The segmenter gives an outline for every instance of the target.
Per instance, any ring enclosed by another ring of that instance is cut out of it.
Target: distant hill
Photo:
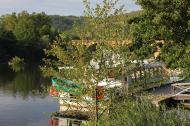
[[[50,18],[52,23],[52,26],[56,28],[57,30],[58,28],[60,32],[68,31],[72,29],[74,23],[76,22],[80,23],[81,21],[82,23],[83,17],[71,16],[65,16],[53,15],[49,15]],[[129,17],[135,17],[139,15],[142,11],[135,11],[125,14]]]
[[[55,28],[60,30],[61,32],[70,30],[71,29],[72,29],[74,23],[77,22],[81,22],[82,20],[82,18],[81,17],[71,16],[65,16],[53,15],[48,16],[50,17],[52,24],[53,28],[54,26]]]

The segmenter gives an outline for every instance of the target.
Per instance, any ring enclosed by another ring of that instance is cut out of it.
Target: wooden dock
[[[190,94],[181,94],[174,96],[173,99],[176,100],[185,101],[186,100],[190,100]]]
[[[175,83],[177,84],[172,84],[171,86],[172,94],[153,101],[153,105],[154,103],[157,107],[158,106],[162,104],[168,104],[174,106],[178,106],[188,109],[190,109],[190,83]]]
[[[190,109],[190,83],[176,83],[178,84],[173,84],[172,87],[172,91],[173,93],[172,98],[175,100],[180,101],[181,104],[180,105],[185,108]]]

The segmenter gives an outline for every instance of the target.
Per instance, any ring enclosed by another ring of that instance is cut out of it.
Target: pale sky
[[[32,12],[40,12],[44,11],[48,14],[54,15],[52,14],[63,15],[74,15],[79,16],[83,15],[83,5],[82,1],[84,0],[0,0],[0,15],[15,12],[19,12],[23,10],[26,10],[31,13]],[[137,6],[133,0],[120,0],[120,4],[124,5],[126,10],[129,11],[133,11],[141,9],[139,8],[141,7]],[[92,5],[96,5],[94,4],[103,0],[91,0]]]

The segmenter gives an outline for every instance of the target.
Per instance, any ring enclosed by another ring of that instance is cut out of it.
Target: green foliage
[[[142,57],[143,58],[153,56],[153,52],[156,52],[155,48],[159,45],[161,48],[161,60],[162,60],[166,63],[168,67],[175,68],[181,68],[189,72],[189,65],[188,58],[189,52],[188,54],[189,40],[190,36],[189,35],[190,31],[189,27],[190,15],[190,11],[189,5],[190,7],[190,1],[188,0],[136,0],[137,3],[142,6],[143,12],[143,13],[137,17],[133,18],[130,23],[131,23],[131,30],[133,37],[134,43],[132,47],[132,48],[136,53],[137,55]],[[164,45],[162,42],[161,47],[157,42],[157,40],[164,40]]]
[[[97,4],[96,8],[92,8],[89,0],[84,0],[85,10],[84,22],[83,22],[74,29],[81,39],[78,41],[69,39],[65,34],[60,34],[48,50],[45,50],[46,55],[45,64],[42,68],[44,75],[54,77],[58,77],[62,79],[72,80],[75,83],[80,84],[85,87],[80,96],[76,96],[76,99],[82,102],[82,98],[87,96],[93,98],[94,94],[96,94],[96,88],[103,79],[107,80],[111,72],[120,73],[120,75],[131,71],[132,63],[130,62],[136,59],[143,59],[153,52],[151,45],[157,39],[161,39],[160,36],[164,36],[166,30],[165,27],[160,28],[158,25],[154,26],[150,17],[155,14],[147,15],[149,14],[148,9],[138,16],[128,20],[122,8],[116,9],[115,10],[118,0],[103,0],[103,4]],[[144,126],[144,125],[151,126],[160,126],[164,125],[173,126],[183,126],[187,125],[186,120],[179,118],[176,111],[169,113],[164,109],[160,109],[155,107],[150,103],[146,101],[135,101],[128,99],[121,99],[118,97],[114,100],[114,95],[112,91],[108,89],[108,99],[99,101],[99,104],[110,111],[102,115],[104,116],[100,116],[100,111],[94,109],[95,107],[92,108],[93,115],[92,116],[94,120],[91,121],[89,125],[94,125],[117,126],[121,125]],[[121,44],[124,40],[130,37],[127,22],[131,22],[131,29],[134,41],[130,46]],[[96,48],[92,51],[87,46],[93,42]],[[111,41],[116,41],[120,44],[114,46],[111,44]],[[92,103],[92,107],[98,105],[95,98]],[[129,90],[119,91],[127,96]],[[98,64],[98,68],[90,63],[93,61]],[[159,34],[155,28],[159,28]],[[61,66],[63,69],[59,70],[57,69]],[[171,38],[168,34],[166,38]],[[117,63],[116,67],[113,65]],[[155,30],[152,33],[151,30]]]
[[[1,17],[1,21],[2,25],[3,26],[5,30],[9,31],[13,31],[15,28],[17,22],[17,18],[16,13],[12,13],[12,14],[5,15]]]
[[[27,19],[22,19],[18,21],[18,23],[15,28],[14,33],[16,37],[19,42],[22,42],[22,44],[26,44],[24,43],[28,44],[25,42],[36,42],[37,38],[38,40],[37,35],[35,29],[35,27],[34,22],[30,19],[25,18]]]
[[[23,67],[24,63],[24,59],[20,58],[16,56],[14,57],[10,60],[8,64],[9,64],[9,65],[13,71],[18,72],[22,70],[23,70],[24,65]]]
[[[148,101],[144,100],[136,101],[129,99],[125,99],[124,101],[120,101],[114,102],[111,106],[110,110],[109,117],[105,117],[102,119],[106,118],[108,120],[103,120],[99,122],[99,126],[188,126],[189,124],[188,120],[189,116],[188,116],[184,118],[184,116],[188,115],[189,113],[188,111],[182,110],[166,110],[164,107],[161,109],[154,106]]]
[[[55,32],[57,32],[55,28],[52,26],[50,17],[45,14],[44,12],[40,13],[34,13],[30,14],[26,11],[23,11],[19,13],[18,14],[14,13],[10,15],[10,14],[5,15],[1,16],[0,21],[0,25],[4,30],[8,32],[12,32],[18,41],[26,42],[31,41],[35,43],[37,41],[39,41],[42,36],[47,35],[51,36],[50,39],[53,40],[53,36],[54,37],[58,34]],[[8,36],[5,38],[10,39]]]
[[[68,31],[72,29],[74,24],[76,23],[80,23],[84,20],[83,19],[82,17],[68,16],[51,15],[49,17],[51,21],[51,24],[54,28],[59,29],[60,32],[63,32]]]
[[[88,0],[84,0],[84,5],[86,9],[85,11],[84,9],[85,15],[85,19],[84,24],[80,27],[85,27],[79,29],[83,37],[85,37],[81,39],[100,40],[122,40],[127,39],[128,35],[128,29],[127,31],[128,26],[127,21],[127,17],[125,14],[125,12],[122,7],[119,8],[114,10],[113,5],[114,7],[116,3],[117,5],[117,1],[103,1],[103,5],[97,5],[96,8],[91,8],[90,2]]]
[[[40,40],[41,41],[40,45],[41,43],[41,47],[48,47],[50,40],[50,36],[48,35],[43,35]]]
[[[0,58],[3,62],[6,58],[7,60],[7,54],[12,55],[13,53],[12,49],[11,48],[15,45],[16,41],[15,43],[15,37],[12,32],[5,30],[5,29],[0,23]],[[5,39],[8,38],[10,39]]]
[[[3,24],[0,23],[0,39],[4,39],[5,38],[13,40],[15,40],[15,36],[14,35],[11,31],[7,30],[6,29]]]
[[[46,25],[43,25],[39,32],[40,32],[41,37],[42,36],[45,35],[49,35],[51,32],[50,26]]]
[[[17,56],[25,58],[27,57],[27,60],[38,60],[45,55],[43,53],[43,49],[48,47],[51,41],[53,41],[58,34],[58,30],[52,27],[50,18],[44,12],[40,13],[34,13],[30,14],[26,11],[23,11],[17,14],[16,13],[4,15],[0,17],[0,47],[3,48],[2,53],[9,57]]]
[[[85,7],[85,18],[84,22],[80,25],[76,25],[74,29],[79,36],[80,40],[71,40],[74,38],[70,38],[65,34],[60,34],[48,50],[45,50],[47,57],[45,60],[45,64],[42,68],[43,73],[45,76],[58,77],[64,80],[71,80],[75,83],[80,84],[85,88],[81,91],[81,95],[76,96],[76,99],[81,102],[86,102],[83,98],[89,97],[93,99],[90,103],[87,103],[92,106],[91,111],[93,112],[92,117],[96,120],[95,123],[97,123],[98,116],[95,114],[100,114],[100,111],[103,111],[102,108],[99,112],[95,107],[97,105],[95,97],[96,88],[100,82],[104,80],[108,81],[109,76],[114,70],[114,73],[120,73],[119,75],[121,76],[121,71],[125,71],[125,68],[129,68],[130,61],[134,58],[131,53],[129,49],[127,44],[123,45],[121,44],[127,37],[127,32],[126,17],[122,8],[116,9],[117,4],[118,0],[110,1],[104,0],[102,4],[97,5],[95,8],[91,8],[88,1],[84,1]],[[99,104],[105,108],[109,107],[111,99],[106,99],[98,102]],[[118,44],[112,44],[113,41],[117,41]],[[60,70],[57,69],[60,67],[64,68]],[[92,46],[96,47],[93,49],[90,47]],[[94,66],[92,63],[93,60]],[[115,66],[113,65],[118,64]]]
[[[100,126],[187,126],[190,124],[189,119],[190,118],[189,114],[190,114],[188,110],[179,109],[167,110],[164,106],[160,107],[157,107],[153,105],[150,101],[143,99],[138,99],[138,101],[135,97],[133,98],[129,98],[125,96],[119,99],[118,98],[112,99],[112,102],[109,109],[109,114],[103,114],[99,121],[97,125]],[[84,126],[92,126],[96,124],[94,121],[95,120],[91,120],[85,124],[82,125]]]
[[[40,40],[41,37],[45,35],[50,35],[51,33],[50,19],[49,18],[46,14],[42,12],[43,13],[36,13],[30,14],[25,11],[24,11],[20,13],[19,13],[17,17],[18,22],[15,27],[14,31],[13,31],[18,41],[24,42],[28,42],[28,41],[33,43],[36,44],[35,42]]]

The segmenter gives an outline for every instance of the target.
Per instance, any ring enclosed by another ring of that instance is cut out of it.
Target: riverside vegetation
[[[7,32],[0,32],[0,36],[7,35],[11,35],[10,40],[15,39],[18,45],[22,48],[22,44],[27,46],[38,47],[35,45],[41,45],[40,52],[45,48],[44,63],[41,68],[44,75],[51,77],[58,77],[75,81],[77,83],[82,84],[89,89],[88,90],[84,90],[81,96],[78,96],[78,99],[85,95],[93,95],[96,89],[97,84],[110,75],[110,73],[114,71],[116,75],[123,72],[129,72],[133,66],[132,61],[136,60],[141,61],[144,59],[152,57],[155,51],[157,46],[160,46],[162,52],[159,60],[164,61],[168,67],[175,68],[182,68],[186,74],[186,78],[190,74],[188,66],[189,64],[189,27],[190,15],[189,8],[190,2],[187,0],[165,0],[161,1],[157,0],[136,0],[137,4],[141,5],[143,10],[137,14],[128,16],[121,6],[121,8],[117,8],[118,0],[103,0],[103,4],[97,4],[96,8],[92,8],[90,3],[88,0],[84,0],[85,12],[83,19],[79,21],[79,25],[75,25],[70,32],[63,33],[59,33],[55,30],[52,31],[52,27],[47,22],[43,23],[39,27],[35,26],[35,22],[34,17],[39,14],[30,14],[23,12],[17,16],[14,14],[12,15],[17,22],[11,30],[12,26],[8,27],[0,27],[2,29]],[[97,110],[93,110],[92,120],[85,125],[116,126],[122,125],[131,126],[188,126],[189,122],[188,111],[177,109],[169,110],[164,107],[158,108],[154,107],[147,99],[137,99],[133,96],[142,95],[142,91],[134,94],[132,89],[129,90],[125,89],[121,91],[121,94],[118,98],[118,95],[110,94],[111,98],[107,101],[101,101],[101,104],[105,105],[110,111],[102,114]],[[89,63],[92,59],[99,63],[99,70],[92,67],[89,68]],[[85,41],[92,41],[96,44],[95,49],[91,48],[84,44],[81,44]],[[59,66],[74,67],[73,71],[65,69],[58,71],[57,69]],[[114,62],[112,58],[114,54],[114,60],[120,64],[114,69],[110,69],[110,66],[113,66]],[[29,34],[23,36],[23,31],[31,25]],[[26,57],[17,52],[11,52],[11,56],[17,55],[22,58]],[[130,44],[121,44],[124,40],[131,40]],[[113,45],[109,43],[111,41],[117,41],[118,45]],[[73,31],[74,37],[68,37],[68,34]],[[165,42],[158,45],[157,40],[161,40]],[[42,13],[40,15],[44,18],[50,19]],[[21,53],[26,55],[28,50],[24,50],[27,52]],[[28,21],[22,16],[26,16]],[[4,47],[12,47],[8,45]],[[3,24],[3,19],[0,23]],[[7,52],[5,49],[3,53]]]
[[[99,4],[94,8],[91,7],[90,1],[84,0],[85,11],[84,21],[80,26],[76,26],[75,30],[79,36],[79,40],[68,39],[63,33],[53,42],[50,48],[44,51],[47,56],[45,59],[45,65],[41,68],[44,74],[51,77],[55,76],[64,79],[73,80],[75,83],[82,84],[86,90],[82,90],[82,94],[76,97],[77,100],[82,101],[81,97],[88,95],[88,96],[92,96],[96,91],[97,84],[114,72],[116,77],[122,73],[128,73],[134,67],[131,61],[136,60],[142,61],[141,60],[152,57],[157,45],[156,40],[165,40],[165,44],[168,41],[161,37],[168,32],[163,30],[161,35],[160,33],[160,29],[157,29],[155,37],[149,34],[152,25],[146,24],[148,19],[146,16],[151,16],[156,13],[162,13],[162,12],[151,9],[153,13],[149,13],[148,9],[153,6],[147,6],[151,3],[156,6],[164,6],[164,1],[156,3],[150,1],[147,3],[144,1],[136,1],[145,9],[139,14],[132,17],[128,17],[122,7],[116,9],[116,6],[119,0],[103,0],[103,4]],[[93,104],[96,105],[101,104],[110,110],[103,113],[92,107],[92,120],[85,125],[115,126],[122,125],[129,126],[127,125],[138,126],[164,126],[162,125],[171,126],[184,126],[189,125],[188,111],[184,111],[180,109],[167,110],[165,107],[157,108],[151,104],[151,102],[145,99],[139,99],[135,97],[143,95],[143,91],[132,93],[136,89],[127,88],[119,90],[119,94],[113,92],[109,94],[109,100],[97,101]],[[91,59],[98,63],[99,67],[97,70],[94,66],[89,66]],[[72,70],[64,69],[57,71],[58,66],[72,67]],[[128,41],[126,44],[122,44],[123,41],[129,40],[129,37],[133,42]],[[167,55],[160,58],[164,61],[166,61]],[[111,41],[117,41],[118,44],[112,44]],[[93,41],[94,45],[90,46],[88,44]],[[112,65],[116,63],[120,64],[115,67]],[[171,63],[166,65],[171,66]]]

